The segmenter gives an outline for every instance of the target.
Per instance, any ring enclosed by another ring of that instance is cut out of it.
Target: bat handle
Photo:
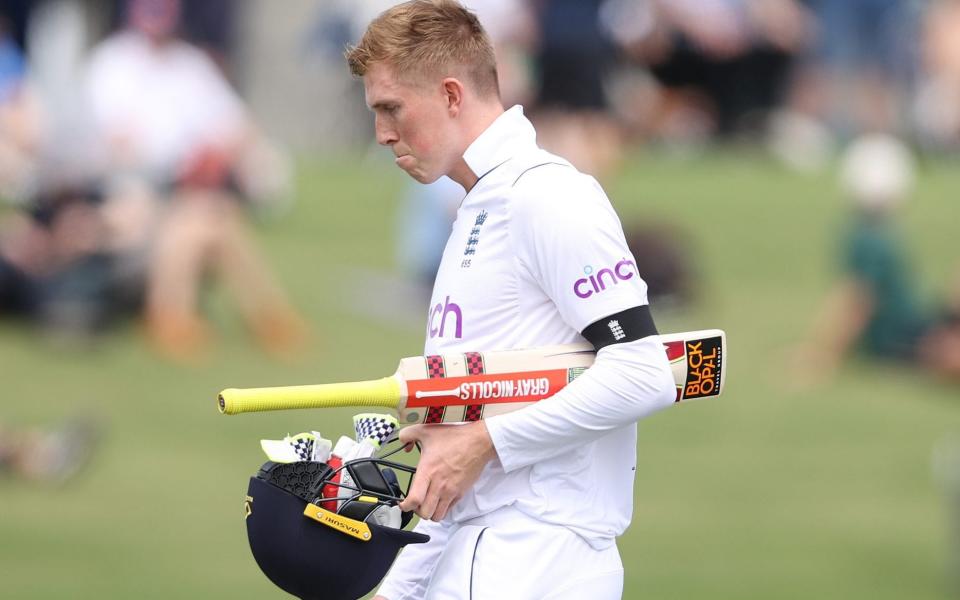
[[[232,388],[221,391],[218,397],[218,408],[221,413],[229,415],[251,412],[309,408],[360,407],[380,407],[397,409],[401,401],[402,393],[400,381],[394,376],[374,380],[343,383],[255,388]]]

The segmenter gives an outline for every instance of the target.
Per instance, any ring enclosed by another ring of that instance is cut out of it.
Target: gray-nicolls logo
[[[614,339],[618,341],[626,337],[625,333],[617,320],[612,320],[607,324],[611,332],[614,337]]]

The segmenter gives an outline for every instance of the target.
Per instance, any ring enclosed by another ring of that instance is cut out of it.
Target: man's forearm
[[[672,404],[675,399],[675,384],[658,337],[654,336],[625,344],[617,344],[601,349],[593,366],[553,397],[521,410],[488,419],[486,424],[504,471],[510,471],[554,457],[568,451],[575,445],[592,442],[610,431],[630,424]]]

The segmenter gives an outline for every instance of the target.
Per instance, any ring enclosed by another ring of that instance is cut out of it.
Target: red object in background
[[[193,153],[181,168],[177,180],[179,185],[183,187],[214,188],[223,188],[231,172],[231,161],[227,152],[214,146],[206,146]]]

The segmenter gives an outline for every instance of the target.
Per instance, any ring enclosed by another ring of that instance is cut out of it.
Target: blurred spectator
[[[14,314],[37,319],[52,332],[56,331],[69,337],[82,335],[103,325],[108,317],[109,259],[103,253],[101,242],[103,230],[95,205],[97,197],[77,182],[57,175],[44,183],[41,168],[45,139],[51,125],[46,121],[43,98],[29,81],[25,62],[16,45],[0,30],[0,196],[27,210],[24,214],[15,214],[0,224],[0,314]]]
[[[199,308],[200,287],[208,274],[222,278],[236,301],[247,324],[269,351],[287,352],[298,347],[304,334],[302,321],[286,299],[249,236],[243,203],[254,206],[286,192],[289,176],[286,159],[257,132],[244,105],[207,54],[176,37],[180,14],[179,0],[133,0],[127,4],[127,27],[95,46],[89,61],[86,83],[96,134],[105,148],[108,178],[103,209],[112,251],[123,258],[129,281],[146,280],[145,307],[149,335],[161,351],[175,357],[188,357],[203,349],[210,335]]]
[[[96,204],[98,198],[76,188],[63,188],[36,200],[29,214],[12,216],[0,227],[0,314],[12,314],[35,319],[58,341],[71,342],[82,341],[111,322],[116,308],[112,292],[112,261],[103,244],[105,229]]]
[[[661,88],[650,118],[653,136],[661,139],[696,142],[715,134],[722,136],[744,133],[756,133],[765,126],[766,118],[781,102],[792,62],[809,46],[813,23],[805,6],[796,0],[649,0],[645,28],[640,28],[629,48],[633,57],[648,67]]]
[[[180,20],[179,33],[183,40],[201,49],[211,57],[229,79],[233,78],[233,66],[231,61],[235,48],[236,27],[245,3],[234,0],[204,0],[200,2],[185,2],[181,4],[182,16]],[[115,30],[126,26],[126,6],[129,0],[111,0],[112,25]]]
[[[933,0],[923,18],[921,42],[921,73],[913,110],[913,117],[916,124],[921,142],[926,146],[936,149],[955,148],[960,142],[960,0]]]
[[[27,23],[30,11],[34,4],[36,4],[36,0],[5,0],[0,7],[0,20],[4,20],[4,27],[7,31],[7,33],[18,48],[23,49],[26,47],[26,35]]]
[[[546,0],[537,3],[538,44],[533,55],[537,85],[534,103],[530,115],[538,129],[538,143],[547,150],[567,159],[580,170],[598,178],[604,178],[610,175],[619,162],[622,146],[621,134],[611,112],[605,84],[617,57],[616,46],[601,23],[601,9],[605,0]]]
[[[26,61],[4,18],[0,14],[0,201],[21,203],[28,194],[32,184],[33,164],[39,136],[36,98],[27,85],[26,72]]]
[[[810,338],[801,351],[801,375],[811,382],[830,374],[848,354],[858,350],[867,356],[919,365],[944,377],[960,381],[960,286],[953,290],[940,308],[930,309],[921,304],[902,244],[894,230],[896,211],[910,194],[913,181],[913,161],[907,146],[892,136],[874,134],[857,139],[845,153],[842,165],[842,187],[855,205],[855,217],[842,241],[842,275],[825,300]]]
[[[97,426],[85,420],[71,420],[56,428],[16,430],[0,426],[0,476],[10,476],[29,481],[56,484],[61,484],[77,475],[89,462],[98,443],[100,435]]]
[[[862,134],[877,131],[903,133],[911,86],[915,77],[918,4],[907,0],[810,0],[811,7],[817,19],[817,40],[795,75],[786,109],[789,113],[824,124],[843,140]]]

